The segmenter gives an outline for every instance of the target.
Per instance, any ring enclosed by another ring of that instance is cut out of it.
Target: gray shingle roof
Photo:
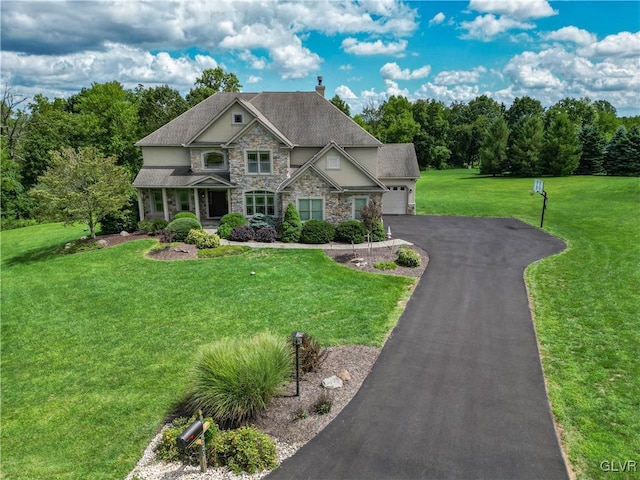
[[[218,184],[227,186],[230,185],[228,174],[215,174],[204,172],[192,172],[189,167],[142,167],[133,183],[133,187],[144,188],[162,187],[169,188],[185,187],[199,184],[213,186]]]
[[[402,144],[384,144],[378,150],[378,178],[419,178],[420,174],[414,144],[410,143],[404,143]]]
[[[333,141],[342,146],[378,146],[382,144],[319,94],[315,92],[265,92],[263,93],[219,93],[211,96],[159,129],[137,142],[137,146],[154,146],[183,145],[190,141],[231,103],[237,98],[250,104],[295,145],[302,146],[323,146]]]

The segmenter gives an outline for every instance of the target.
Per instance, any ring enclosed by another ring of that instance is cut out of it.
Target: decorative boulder
[[[126,237],[131,235],[129,233],[125,231],[121,231],[120,234],[120,236]]]
[[[322,386],[327,389],[333,389],[342,388],[343,386],[343,380],[338,377],[334,375],[334,376],[327,378],[322,381]]]
[[[346,369],[342,369],[338,374],[337,376],[342,380],[346,382],[350,381],[351,380],[351,376],[349,373]]]

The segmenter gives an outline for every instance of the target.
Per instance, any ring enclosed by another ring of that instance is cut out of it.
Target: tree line
[[[447,106],[442,102],[430,99],[411,102],[403,96],[392,96],[380,105],[370,105],[351,118],[384,143],[414,143],[420,168],[445,168],[478,165],[482,174],[522,176],[583,174],[640,175],[640,117],[620,118],[609,101],[566,98],[546,110],[538,100],[528,97],[517,98],[508,109],[486,95],[481,95],[467,103],[454,102]],[[132,181],[142,165],[141,151],[133,144],[214,93],[239,91],[242,87],[236,75],[219,68],[204,71],[184,97],[175,89],[165,85],[148,88],[141,85],[132,90],[125,89],[119,82],[95,83],[68,98],[48,98],[40,94],[31,99],[19,95],[5,85],[0,106],[1,143],[0,147],[1,211],[2,218],[28,218],[38,211],[38,195],[29,194],[52,164],[55,154],[69,149],[94,148],[93,154],[113,159],[115,164],[123,168]],[[329,101],[351,117],[348,104],[337,95]]]
[[[353,119],[381,141],[387,143],[414,143],[420,167],[436,169],[479,165],[481,174],[523,176],[586,174],[629,175],[640,175],[640,117],[619,118],[614,106],[604,100],[592,101],[588,98],[577,99],[565,98],[545,110],[540,101],[527,96],[516,98],[509,109],[484,94],[467,103],[455,102],[448,106],[437,100],[418,100],[412,103],[405,97],[394,95],[378,106],[369,105]],[[334,97],[332,102],[348,114],[341,99]]]

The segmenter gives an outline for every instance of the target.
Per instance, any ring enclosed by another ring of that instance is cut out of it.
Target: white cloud
[[[169,84],[180,90],[185,90],[191,87],[203,69],[218,67],[218,63],[214,58],[203,55],[196,55],[194,59],[184,56],[175,59],[166,52],[151,53],[135,48],[115,43],[106,43],[106,51],[90,51],[59,55],[28,55],[12,52],[1,51],[2,68],[4,80],[12,83],[31,78],[37,78],[40,91],[66,92],[70,88],[74,91],[78,91],[78,86],[88,86],[93,82],[107,82],[116,79],[127,88],[134,88],[138,83],[154,85],[159,84]]]
[[[390,42],[386,44],[379,40],[374,41],[376,42],[361,42],[354,38],[350,37],[343,40],[341,46],[346,53],[357,55],[376,55],[380,54],[389,55],[398,55],[403,53],[407,46],[408,42],[403,39],[396,42]]]
[[[344,85],[340,85],[335,89],[335,93],[343,99],[348,100],[350,100],[358,98],[349,87]]]
[[[440,12],[434,16],[429,22],[430,26],[432,24],[441,24],[446,18],[446,17],[443,12]]]
[[[567,26],[543,36],[543,38],[551,40],[572,42],[579,45],[589,45],[596,42],[597,38],[595,35],[585,30],[572,26]]]
[[[627,32],[621,32],[617,34],[607,36],[603,40],[584,47],[578,50],[579,54],[586,56],[598,58],[611,57],[633,57],[638,58],[640,55],[640,32],[633,33]]]
[[[470,0],[468,8],[475,11],[508,16],[517,19],[524,20],[528,19],[549,17],[558,13],[550,5],[547,0]]]
[[[401,69],[396,62],[388,63],[381,67],[380,72],[382,76],[385,80],[413,80],[427,77],[430,73],[431,67],[427,65],[412,71],[408,69]]]
[[[505,16],[497,17],[491,14],[476,17],[473,21],[466,21],[461,23],[461,27],[468,31],[462,38],[476,39],[484,41],[488,41],[497,35],[513,29],[517,29],[526,30],[535,28],[534,24],[522,22]]]
[[[554,103],[560,99],[569,96],[578,98],[586,96],[598,99],[606,99],[619,108],[640,109],[640,65],[635,57],[610,57],[600,61],[582,56],[580,50],[573,52],[560,47],[556,47],[537,52],[527,52],[514,56],[504,69],[504,74],[512,83],[512,92],[514,96],[531,95],[534,89],[536,97],[547,98],[546,104]]]
[[[422,98],[427,98],[439,100],[446,104],[449,104],[455,101],[467,103],[481,94],[478,85],[457,85],[452,88],[442,85],[436,85],[429,82],[424,84],[415,92],[414,97],[415,99]]]
[[[239,53],[238,56],[241,60],[247,64],[249,68],[259,70],[263,70],[267,65],[267,60],[263,57],[258,57],[252,54],[250,50],[244,50]]]
[[[481,75],[487,71],[482,65],[471,70],[465,71],[466,70],[444,71],[437,74],[433,82],[437,85],[455,85],[465,83],[477,83]]]
[[[247,84],[253,84],[258,83],[262,81],[262,77],[253,75],[249,75],[246,81]]]
[[[340,65],[339,70],[345,71],[349,71],[353,69],[353,67],[349,64],[345,64],[347,65]]]
[[[409,97],[409,91],[406,89],[400,89],[397,82],[390,79],[386,79],[384,80],[386,87],[386,96],[400,96]]]

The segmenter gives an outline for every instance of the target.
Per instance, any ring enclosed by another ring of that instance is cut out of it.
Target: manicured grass
[[[122,478],[130,471],[160,424],[183,395],[186,375],[202,346],[224,337],[247,337],[266,330],[285,337],[295,330],[309,332],[327,345],[354,344],[380,345],[399,315],[398,301],[407,297],[412,279],[361,273],[336,264],[318,250],[258,250],[221,258],[167,262],[144,259],[144,252],[155,244],[155,240],[138,240],[110,248],[72,255],[58,256],[54,249],[84,234],[82,229],[49,224],[2,232],[2,324],[1,378],[2,382],[2,477],[8,479],[81,479]]]
[[[615,461],[618,471],[626,461],[636,461],[640,472],[640,322],[638,314],[640,275],[640,191],[638,178],[588,177],[544,178],[549,201],[543,229],[568,241],[569,249],[559,256],[543,260],[527,268],[526,277],[533,297],[537,331],[553,412],[562,429],[562,437],[572,466],[579,478],[630,478],[638,472],[607,473],[600,467],[603,461]],[[470,169],[426,172],[419,181],[417,189],[417,209],[420,214],[487,216],[512,216],[539,227],[542,197],[528,194],[534,179],[514,179],[482,177]]]

